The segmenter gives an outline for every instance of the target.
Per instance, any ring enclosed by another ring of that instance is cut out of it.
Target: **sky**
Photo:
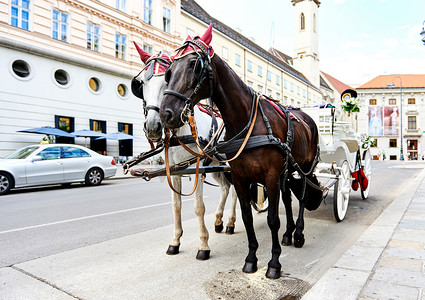
[[[363,84],[379,75],[400,74],[425,74],[425,46],[422,42],[420,34],[425,20],[425,0],[321,0],[318,15],[319,54],[320,70],[353,87]],[[254,38],[256,43],[267,50],[272,46],[288,55],[293,56],[294,26],[293,7],[290,0],[194,0],[213,17],[233,28],[238,28],[244,36]]]

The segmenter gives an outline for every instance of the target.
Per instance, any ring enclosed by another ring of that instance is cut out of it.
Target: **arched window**
[[[315,33],[316,31],[316,16],[314,13],[313,18],[313,29]]]
[[[301,13],[300,18],[300,30],[304,30],[305,28],[305,17],[303,13]]]

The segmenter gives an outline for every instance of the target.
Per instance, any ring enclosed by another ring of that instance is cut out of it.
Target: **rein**
[[[182,111],[181,118],[182,122],[185,123],[185,120],[188,119],[189,114],[193,114],[193,101],[192,97],[198,93],[204,80],[208,77],[209,81],[209,87],[210,93],[208,98],[212,97],[213,91],[213,76],[211,64],[211,58],[210,53],[211,47],[205,48],[205,46],[200,42],[196,40],[188,40],[179,48],[175,51],[183,50],[189,47],[191,47],[198,56],[198,62],[200,59],[202,63],[202,67],[198,81],[192,93],[188,96],[182,94],[176,91],[170,90],[168,89],[164,91],[164,95],[169,94],[181,99],[185,102],[185,106]],[[175,57],[174,60],[181,58],[179,57]],[[172,72],[168,68],[167,72]],[[199,49],[197,51],[196,47]],[[204,55],[202,57],[201,53]],[[167,79],[167,73],[166,76]]]

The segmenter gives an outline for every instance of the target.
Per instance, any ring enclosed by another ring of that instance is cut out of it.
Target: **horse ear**
[[[150,54],[146,52],[138,46],[138,44],[134,41],[133,40],[134,46],[135,44],[136,49],[138,52],[142,61],[145,63],[146,63],[146,62],[151,56]]]
[[[200,39],[208,45],[209,45],[212,39],[212,24],[210,24],[206,31]]]

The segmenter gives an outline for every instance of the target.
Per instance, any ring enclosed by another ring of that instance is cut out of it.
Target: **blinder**
[[[138,75],[132,79],[131,84],[131,89],[133,94],[137,97],[141,99],[144,99],[143,92],[143,83],[136,79],[139,75]]]
[[[164,79],[167,84],[168,84],[171,77],[171,72],[170,67],[169,65],[165,72],[165,76],[164,74],[165,78]]]

